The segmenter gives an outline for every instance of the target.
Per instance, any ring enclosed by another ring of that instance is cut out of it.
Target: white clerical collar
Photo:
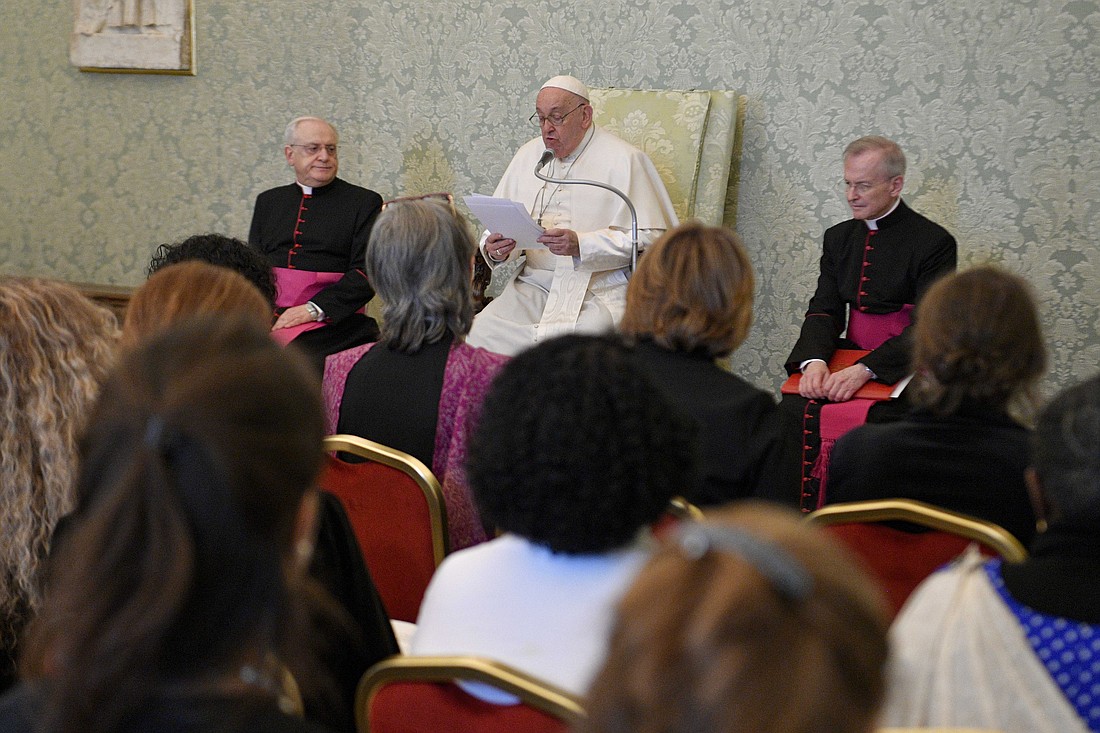
[[[879,217],[874,219],[864,220],[869,230],[874,231],[878,230],[878,221],[890,215],[898,206],[901,200],[900,196],[895,199],[894,203],[889,210]]]
[[[308,195],[312,195],[313,191],[313,187],[302,184],[296,180],[295,182],[302,190],[303,194]]]

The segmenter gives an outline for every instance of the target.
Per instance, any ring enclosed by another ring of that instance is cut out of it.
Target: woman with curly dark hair
[[[989,265],[947,276],[931,286],[918,308],[914,329],[913,381],[908,390],[915,409],[898,422],[864,425],[841,437],[834,447],[828,475],[829,503],[892,497],[915,499],[996,522],[1027,544],[1035,534],[1035,516],[1028,497],[1024,476],[1029,457],[1030,420],[1036,404],[1035,387],[1046,367],[1047,359],[1036,305],[1026,280]]]
[[[242,240],[215,233],[194,235],[174,244],[162,244],[157,247],[147,268],[147,275],[151,276],[162,268],[182,262],[198,261],[234,270],[255,285],[265,299],[273,315],[277,291],[271,266],[263,256]]]
[[[694,430],[689,420],[672,409],[633,361],[629,350],[613,337],[569,336],[541,343],[515,357],[497,376],[471,443],[468,464],[470,482],[483,517],[504,533],[494,540],[448,556],[427,589],[411,651],[415,654],[476,654],[500,660],[575,693],[582,694],[603,657],[614,603],[646,558],[646,528],[660,517],[671,497],[691,481]]]
[[[280,667],[295,644],[305,638],[297,623],[300,595],[290,589],[302,580],[311,552],[316,499],[312,486],[321,465],[322,413],[318,382],[303,358],[277,346],[263,326],[237,318],[207,317],[162,333],[126,356],[105,384],[80,445],[79,512],[51,560],[43,605],[27,632],[22,668],[26,682],[0,701],[0,729],[11,732],[98,733],[133,731],[196,731],[305,733],[319,729],[279,712]]]

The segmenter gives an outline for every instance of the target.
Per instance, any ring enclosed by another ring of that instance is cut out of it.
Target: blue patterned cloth
[[[1100,628],[1061,617],[1044,615],[1020,603],[1007,592],[1001,573],[1002,559],[994,559],[984,565],[989,580],[1004,602],[1018,619],[1033,650],[1070,703],[1092,731],[1100,732]]]

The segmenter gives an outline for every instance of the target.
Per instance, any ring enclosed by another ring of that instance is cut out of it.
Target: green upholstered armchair
[[[695,218],[708,224],[734,226],[736,215],[745,97],[733,91],[686,91],[595,88],[590,93],[596,124],[614,133],[647,153],[662,177],[680,220]]]

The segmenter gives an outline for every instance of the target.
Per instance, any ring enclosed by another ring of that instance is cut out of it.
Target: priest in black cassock
[[[849,143],[843,154],[844,175],[843,188],[853,217],[825,231],[817,288],[810,301],[798,339],[784,365],[788,375],[801,371],[800,395],[785,395],[781,405],[787,444],[784,465],[798,475],[798,493],[793,495],[804,510],[812,510],[822,499],[816,483],[824,469],[819,454],[818,412],[823,404],[848,402],[863,385],[874,379],[891,385],[909,374],[911,313],[926,289],[939,277],[956,269],[957,247],[955,239],[944,228],[909,208],[901,198],[906,164],[905,155],[896,143],[881,136],[866,136]],[[826,364],[838,348],[871,350],[853,365],[831,374]],[[905,406],[894,399],[882,405],[885,418]]]
[[[282,344],[292,341],[302,347],[322,365],[326,355],[378,339],[377,323],[362,311],[375,293],[363,271],[365,252],[373,223],[383,203],[380,194],[338,179],[337,132],[330,123],[315,117],[298,117],[286,129],[284,155],[295,172],[296,182],[263,192],[257,197],[248,242],[266,257],[273,269],[278,289],[276,304],[278,314],[272,333]]]

